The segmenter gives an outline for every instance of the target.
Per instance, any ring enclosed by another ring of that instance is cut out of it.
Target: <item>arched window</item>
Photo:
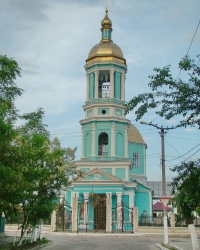
[[[98,88],[99,98],[109,98],[110,96],[110,78],[109,71],[100,71],[99,78],[99,84]]]
[[[133,167],[135,168],[139,167],[139,154],[135,152],[133,154]]]
[[[108,134],[106,133],[102,133],[99,135],[98,146],[98,155],[108,155]]]

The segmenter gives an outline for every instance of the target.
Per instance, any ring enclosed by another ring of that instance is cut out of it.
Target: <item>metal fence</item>
[[[133,233],[133,208],[130,208],[126,203],[122,202],[122,204],[118,204],[115,208],[112,208],[112,231],[115,232],[128,232]]]
[[[72,207],[66,202],[64,202],[59,205],[59,206],[56,213],[56,231],[71,231],[72,227]]]

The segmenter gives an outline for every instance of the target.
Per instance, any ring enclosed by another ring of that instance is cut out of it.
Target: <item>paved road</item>
[[[41,249],[44,250],[99,250],[158,250],[158,248],[154,244],[160,242],[159,238],[154,239],[147,237],[133,237],[117,236],[119,237],[113,236],[96,236],[86,235],[82,236],[64,235],[55,235],[55,233],[53,234],[49,234],[45,235],[45,237],[53,242],[49,245]]]
[[[81,235],[51,232],[46,231],[42,236],[52,241],[48,245],[41,248],[36,248],[43,250],[153,250],[160,249],[156,247],[157,242],[158,243],[162,244],[163,240],[163,235],[158,233],[159,234],[146,234],[145,236],[141,234],[117,235],[103,235],[91,234]],[[192,250],[192,244],[190,238],[182,237],[179,234],[179,238],[174,236],[169,238],[169,242],[180,249],[185,250]],[[16,236],[16,230],[9,230],[4,233],[8,236]],[[8,237],[3,240],[11,240],[13,239]],[[0,246],[2,242],[3,238],[0,238]],[[200,244],[200,238],[199,240],[199,246]],[[19,232],[17,234],[19,237]]]

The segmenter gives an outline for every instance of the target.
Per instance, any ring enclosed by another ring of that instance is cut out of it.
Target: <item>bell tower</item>
[[[103,230],[110,232],[123,229],[122,221],[131,216],[129,207],[140,214],[146,209],[148,215],[152,214],[151,190],[145,186],[146,184],[146,145],[140,133],[137,129],[125,116],[125,78],[127,70],[126,61],[119,46],[112,41],[112,22],[108,15],[108,8],[101,23],[101,39],[89,52],[86,62],[85,68],[86,74],[86,98],[83,107],[86,116],[80,122],[82,130],[82,152],[81,159],[75,162],[78,170],[82,171],[84,175],[73,181],[66,194],[66,199],[72,206],[72,231],[76,232],[79,230]],[[127,218],[121,209],[112,210],[126,203],[128,205]],[[128,227],[133,229],[130,221]],[[101,210],[99,206],[101,203]]]
[[[127,70],[126,61],[123,56],[122,51],[119,46],[112,41],[112,22],[108,15],[108,9],[106,8],[105,16],[101,23],[101,41],[91,49],[86,60],[85,71],[86,69],[86,100],[83,107],[85,114],[85,118],[80,121],[82,128],[82,153],[81,160],[98,161],[112,161],[128,159],[128,133],[127,133],[129,122],[125,117],[125,78]]]

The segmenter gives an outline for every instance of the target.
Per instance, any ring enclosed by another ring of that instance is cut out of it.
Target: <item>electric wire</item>
[[[171,160],[169,160],[169,162],[179,159],[182,157],[183,157],[189,153],[193,150],[200,145],[200,143],[197,144],[197,145],[182,155]],[[197,151],[198,152],[200,149]]]
[[[185,161],[187,161],[198,152],[200,151],[200,149],[198,149],[195,153],[186,159]]]
[[[195,37],[200,24],[200,19],[196,28],[195,32],[191,41],[188,49],[186,54],[184,58],[186,58],[188,55],[190,49],[192,45],[193,41]],[[176,79],[176,82],[180,76],[180,75],[182,71],[182,69],[180,69],[179,73]]]
[[[168,142],[165,138],[165,142],[170,146],[171,146],[172,149],[174,149],[174,151],[178,153],[180,156],[181,154]]]

